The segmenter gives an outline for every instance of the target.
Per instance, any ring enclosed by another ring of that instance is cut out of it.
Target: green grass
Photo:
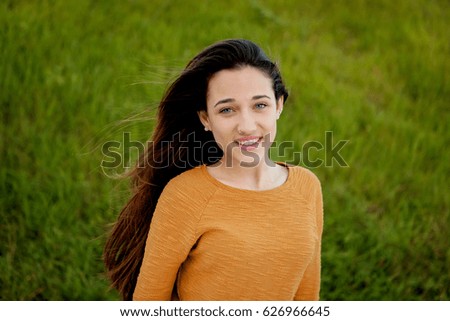
[[[78,1],[2,1],[0,5],[0,102],[1,110],[0,227],[0,300],[113,300],[118,298],[104,278],[101,252],[107,229],[128,197],[126,182],[114,180],[101,169],[101,145],[110,140],[120,140],[124,132],[130,132],[132,140],[145,141],[151,134],[155,106],[169,80],[200,50],[216,40],[235,37],[248,38],[260,44],[270,56],[278,60],[291,93],[279,126],[278,142],[293,140],[299,150],[305,142],[315,140],[324,144],[325,132],[331,130],[335,141],[350,140],[340,152],[349,167],[323,166],[312,169],[322,181],[325,207],[321,298],[325,300],[450,300],[449,191],[449,137],[450,67],[449,56],[450,4],[446,1],[365,1],[361,0],[341,1],[168,1]],[[322,149],[314,155],[323,159],[327,156]]]

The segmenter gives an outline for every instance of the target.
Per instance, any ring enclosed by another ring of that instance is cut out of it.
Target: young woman
[[[134,195],[124,207],[105,247],[104,258],[111,281],[125,299],[146,300],[318,300],[320,285],[320,261],[323,218],[321,186],[316,176],[305,168],[272,162],[269,157],[269,148],[275,138],[277,121],[288,96],[278,68],[257,45],[249,41],[236,39],[218,42],[205,49],[196,56],[168,89],[159,106],[157,123],[152,139],[133,173]]]

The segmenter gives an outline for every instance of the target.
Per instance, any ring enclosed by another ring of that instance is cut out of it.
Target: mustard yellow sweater
[[[160,197],[152,220],[143,260],[134,294],[134,300],[315,300],[319,300],[321,239],[323,224],[323,209],[320,183],[313,173],[303,167],[289,166],[289,177],[283,185],[269,191],[256,191],[237,189],[224,184],[212,177],[203,165],[187,171],[176,177],[168,183]]]

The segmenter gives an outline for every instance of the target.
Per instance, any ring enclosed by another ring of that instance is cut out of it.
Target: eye
[[[258,109],[263,109],[268,106],[267,104],[263,103],[259,103],[255,105],[255,108]]]
[[[226,107],[221,109],[220,108],[219,113],[225,114],[228,114],[232,112],[232,109],[228,107]]]

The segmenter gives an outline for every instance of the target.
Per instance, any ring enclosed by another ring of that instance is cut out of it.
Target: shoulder
[[[286,164],[285,166],[287,166],[289,170],[289,175],[290,175],[289,179],[291,179],[296,183],[304,186],[319,187],[319,189],[321,184],[317,175],[307,168],[295,165]]]
[[[322,190],[321,183],[319,179],[316,174],[309,169],[299,166],[289,165],[289,176],[288,180],[290,181],[289,187],[291,188],[291,193],[304,200],[309,203],[314,203],[317,201],[322,199]]]
[[[179,203],[196,203],[208,200],[211,195],[215,192],[214,188],[205,177],[202,166],[200,166],[188,170],[176,176],[170,180],[164,188],[162,193],[159,199],[167,199],[170,201],[175,201]]]
[[[304,200],[309,203],[316,213],[317,223],[319,230],[319,234],[323,233],[322,232],[323,220],[323,200],[321,184],[319,178],[310,170],[306,168],[299,166],[289,166],[290,174],[293,181],[291,185],[294,186],[293,188],[298,196]]]
[[[203,189],[208,182],[204,174],[203,168],[202,166],[198,166],[191,169],[185,171],[171,179],[165,188],[173,188],[177,189],[178,188],[190,190]]]

